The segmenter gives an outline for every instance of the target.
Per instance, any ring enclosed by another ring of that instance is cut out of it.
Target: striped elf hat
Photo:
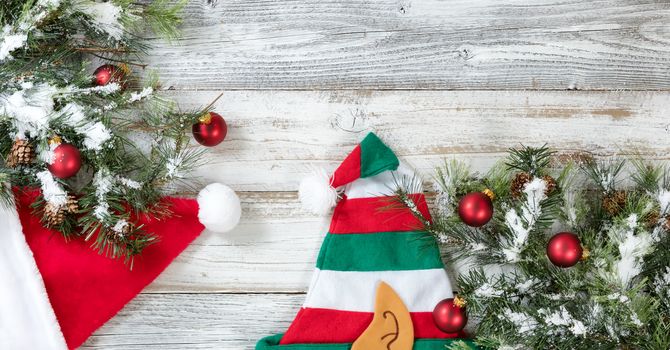
[[[401,165],[392,151],[374,134],[370,132],[329,178],[324,172],[301,183],[300,195],[302,201],[308,200],[307,207],[322,212],[338,198],[338,188],[343,192],[334,212],[331,224],[320,251],[316,267],[305,302],[286,333],[264,338],[257,343],[256,350],[277,349],[305,350],[350,349],[353,342],[360,337],[373,320],[375,303],[375,293],[381,281],[391,286],[409,310],[414,330],[414,350],[443,349],[459,335],[444,333],[437,328],[431,314],[438,301],[452,297],[452,290],[436,244],[432,239],[427,239],[419,221],[407,210],[387,208],[393,199],[393,190],[402,176],[412,176],[413,172]],[[419,187],[411,196],[419,210],[426,218],[430,218],[426,201]],[[315,196],[328,201],[326,205],[319,204],[307,190],[323,192]]]

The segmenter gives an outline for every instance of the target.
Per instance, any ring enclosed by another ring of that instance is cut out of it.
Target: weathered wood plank
[[[250,294],[243,295],[219,294],[142,294],[127,305],[120,313],[101,328],[80,349],[121,349],[125,350],[176,349],[220,349],[232,350],[253,349],[257,340],[263,337],[285,331],[295,315],[304,299],[304,295]]]
[[[186,7],[182,41],[176,46],[156,40],[149,59],[150,66],[157,69],[167,85],[182,89],[419,89],[654,90],[670,88],[670,31],[667,24],[670,20],[670,2],[659,0],[566,1],[562,0],[543,0],[530,2],[523,0],[460,0],[454,1],[432,0],[413,1],[409,0],[298,0],[286,1],[238,0],[228,1],[194,0]]]
[[[145,292],[236,292],[302,292],[306,290],[314,268],[317,255],[324,235],[327,230],[327,219],[313,217],[308,214],[299,212],[297,196],[293,195],[289,202],[281,199],[260,204],[250,203],[249,198],[242,194],[244,208],[243,221],[233,232],[218,234],[206,231],[183,252],[154,283],[147,288]],[[294,215],[286,216],[275,213],[275,208],[283,206],[293,207]],[[265,215],[252,215],[253,211],[265,211]]]
[[[243,209],[242,221],[236,229],[229,233],[219,234],[206,231],[183,252],[154,283],[145,290],[149,293],[185,292],[305,292],[312,274],[319,249],[329,223],[329,218],[320,218],[303,211],[295,193],[262,192],[240,192]]]
[[[210,162],[196,171],[204,182],[220,181],[242,191],[295,191],[299,181],[314,165],[334,169],[367,131],[375,131],[406,161],[428,177],[443,158],[453,157],[471,162],[476,170],[485,169],[501,157],[507,149],[521,144],[536,145],[548,143],[560,152],[590,151],[600,155],[609,155],[621,151],[636,151],[649,158],[668,159],[670,154],[670,92],[579,92],[463,91],[341,91],[319,92],[277,91],[231,91],[224,94],[214,108],[227,119],[230,131],[225,142],[210,150]],[[184,109],[207,105],[219,92],[205,92],[169,92]]]

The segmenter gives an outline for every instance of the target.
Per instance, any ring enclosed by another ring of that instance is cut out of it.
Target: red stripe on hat
[[[332,178],[332,183],[331,185],[335,188],[345,185],[359,178],[361,173],[361,148],[358,144],[354,149],[345,159],[335,171]]]
[[[329,232],[335,234],[360,233],[370,233],[420,230],[424,227],[419,220],[406,208],[402,207],[394,196],[384,196],[382,197],[358,198],[343,198],[335,208]],[[430,215],[426,201],[423,194],[412,194],[410,196],[424,217],[430,220]]]
[[[301,308],[294,321],[280,341],[280,345],[300,343],[352,343],[366,330],[373,318],[373,313],[311,308]],[[410,313],[413,325],[415,338],[441,339],[452,338],[457,338],[459,334],[448,334],[441,331],[436,327],[430,312]]]

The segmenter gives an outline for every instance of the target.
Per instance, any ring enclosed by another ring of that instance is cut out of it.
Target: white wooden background
[[[501,157],[509,146],[549,144],[566,155],[588,150],[604,156],[623,151],[638,152],[651,159],[668,160],[670,148],[670,0],[615,0],[593,1],[553,0],[191,0],[186,9],[182,40],[174,45],[155,40],[149,66],[159,72],[169,95],[185,109],[207,105],[221,92],[225,92],[214,108],[226,118],[230,129],[225,143],[211,150],[211,162],[198,171],[204,182],[221,181],[239,191],[244,211],[242,222],[235,231],[224,235],[205,232],[150,287],[88,341],[82,348],[114,349],[252,349],[258,337],[285,331],[302,301],[328,221],[300,210],[295,191],[300,178],[314,165],[333,169],[367,131],[374,130],[405,160],[427,175],[446,156],[470,161],[475,169],[483,169]]]

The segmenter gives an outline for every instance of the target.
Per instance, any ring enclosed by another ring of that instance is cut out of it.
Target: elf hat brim
[[[283,334],[278,334],[276,335],[267,337],[260,340],[256,345],[255,350],[350,350],[352,345],[351,343],[321,343],[299,344],[293,344],[279,345]],[[413,350],[444,350],[449,345],[459,342],[464,345],[468,346],[472,349],[479,349],[472,340],[452,338],[453,339],[419,339],[414,342]]]

